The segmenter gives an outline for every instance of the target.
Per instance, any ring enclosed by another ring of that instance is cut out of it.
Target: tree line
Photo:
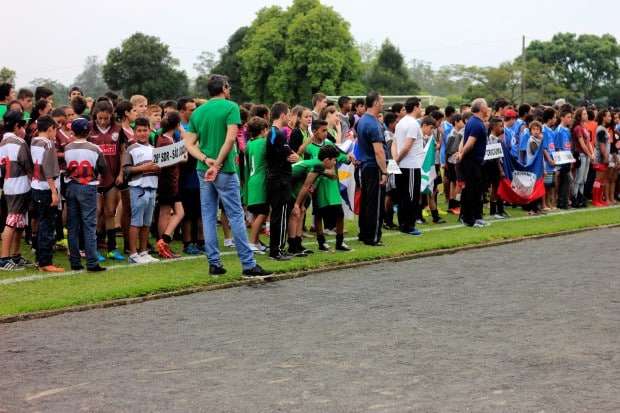
[[[138,92],[153,101],[189,94],[206,98],[206,82],[210,72],[229,75],[233,98],[239,102],[250,101],[269,103],[279,100],[307,104],[312,94],[319,91],[332,95],[360,95],[369,90],[379,90],[385,95],[407,95],[426,94],[446,97],[451,104],[458,104],[476,97],[484,97],[490,101],[502,97],[514,102],[550,102],[561,97],[576,103],[587,101],[601,105],[620,106],[620,46],[614,36],[607,34],[600,36],[588,34],[558,33],[547,41],[532,41],[525,50],[525,54],[495,66],[483,67],[454,64],[434,69],[430,63],[417,59],[407,62],[397,46],[387,39],[379,46],[371,43],[356,43],[350,31],[349,23],[330,7],[321,4],[319,0],[296,0],[287,8],[273,6],[260,9],[252,23],[236,30],[217,54],[207,51],[200,54],[194,66],[198,76],[191,80],[172,55],[169,46],[154,36],[136,33],[108,52],[104,62],[93,56],[87,58],[83,72],[68,86],[49,78],[33,79],[32,85],[46,85],[60,95],[66,94],[70,86],[79,85],[87,95],[98,96],[110,88],[127,97]],[[5,67],[0,70],[0,81],[14,80],[15,72]]]

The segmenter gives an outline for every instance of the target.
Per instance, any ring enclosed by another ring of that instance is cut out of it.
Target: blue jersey
[[[446,163],[446,147],[448,138],[450,134],[454,127],[450,122],[446,121],[445,120],[442,124],[444,132],[442,145],[440,151],[440,163],[443,165],[447,164]]]
[[[553,152],[555,152],[555,146],[556,132],[545,124],[543,127],[543,135],[542,148],[552,157]],[[544,158],[544,164],[545,172],[550,173],[554,172],[555,167],[548,163],[546,158]]]
[[[572,147],[572,143],[571,134],[570,130],[566,127],[559,125],[556,129],[555,147],[556,151],[571,151]]]

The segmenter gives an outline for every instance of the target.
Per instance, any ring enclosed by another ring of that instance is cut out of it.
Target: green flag
[[[424,160],[421,169],[421,194],[432,194],[433,189],[434,181],[436,177],[435,162],[435,152],[436,145],[435,140],[431,137],[426,145],[424,149]]]

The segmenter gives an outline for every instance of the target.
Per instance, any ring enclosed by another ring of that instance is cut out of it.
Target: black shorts
[[[448,163],[446,167],[446,173],[448,180],[452,182],[456,182],[457,180],[456,164]]]
[[[178,193],[176,194],[166,194],[160,193],[162,194],[158,194],[158,196],[157,201],[159,205],[173,206],[177,202],[182,202],[180,197]]]
[[[491,160],[484,163],[483,167],[483,171],[486,183],[490,185],[491,184],[498,184],[500,179],[500,175],[498,161],[494,160]]]
[[[436,177],[434,181],[434,187],[436,191],[438,187],[438,186],[443,183],[442,175],[441,172],[441,168],[439,164],[435,164]]]
[[[318,208],[316,212],[317,217],[325,219],[326,218],[330,218],[335,219],[344,218],[344,213],[341,205],[331,205],[326,207]]]
[[[5,194],[4,197],[6,201],[7,207],[7,212],[10,214],[26,214],[29,210],[31,202],[31,193],[27,191],[27,193],[15,195],[11,195]]]
[[[268,204],[267,203],[264,203],[260,204],[256,204],[248,206],[247,205],[247,210],[255,216],[262,215],[269,215],[269,213],[270,209]]]
[[[200,219],[201,217],[200,191],[198,188],[186,189],[181,190],[179,194],[185,213],[184,218],[189,220],[193,220]]]

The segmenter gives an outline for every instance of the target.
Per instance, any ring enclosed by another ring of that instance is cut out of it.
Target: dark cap
[[[81,136],[85,135],[89,130],[89,121],[82,117],[78,117],[80,118],[77,118],[71,122],[71,128],[72,130],[76,135]]]
[[[12,110],[6,112],[3,117],[4,127],[6,131],[12,131],[16,125],[20,125],[21,127],[25,126],[26,122],[23,118],[23,114],[19,111]]]

